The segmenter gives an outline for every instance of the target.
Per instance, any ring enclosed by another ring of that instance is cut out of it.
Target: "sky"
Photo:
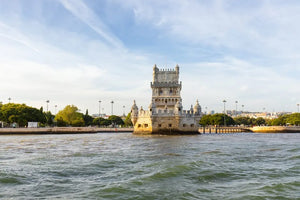
[[[113,101],[113,114],[128,114],[134,99],[139,107],[148,108],[151,98],[152,69],[155,63],[159,68],[173,68],[178,64],[180,68],[180,79],[183,85],[181,94],[184,108],[188,109],[198,99],[203,111],[214,110],[221,113],[224,105],[222,101],[226,100],[226,110],[234,110],[237,102],[238,110],[251,111],[260,111],[279,112],[283,111],[296,112],[300,97],[300,1],[296,0],[169,0],[151,0],[147,1],[133,0],[37,0],[0,0],[0,101],[7,104],[10,97],[12,103],[23,103],[38,108],[47,106],[46,100],[49,100],[49,110],[54,113],[68,105],[75,105],[84,113],[88,108],[89,114],[99,113],[99,100],[102,113],[111,114]]]

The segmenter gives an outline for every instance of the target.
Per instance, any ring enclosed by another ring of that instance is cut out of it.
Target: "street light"
[[[224,106],[224,126],[226,126],[225,113],[225,106],[226,100],[223,100]]]
[[[123,116],[125,116],[125,106],[123,104]]]
[[[55,116],[57,113],[56,114],[57,109],[57,105],[55,105]]]
[[[244,105],[242,105],[242,113],[243,111]]]
[[[10,104],[11,98],[9,97],[8,99]]]
[[[299,102],[297,105],[298,109],[298,114],[299,112],[299,104],[300,106]]]
[[[114,101],[111,101],[111,115],[113,115],[113,105]]]
[[[236,117],[237,115],[237,111],[238,101],[235,101],[236,107],[235,112]]]
[[[101,115],[101,100],[97,101],[99,102],[99,118]]]
[[[47,106],[47,113],[48,111],[48,105],[50,101],[48,100],[46,100]]]

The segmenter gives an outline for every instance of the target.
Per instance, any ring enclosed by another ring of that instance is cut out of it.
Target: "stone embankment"
[[[244,127],[229,127],[231,126],[223,127],[207,126],[208,127],[203,127],[199,128],[199,133],[203,134],[216,133],[239,133],[246,132],[250,132],[252,131],[248,129],[250,128]]]
[[[300,126],[256,126],[252,128],[249,129],[253,132],[258,133],[300,133]]]
[[[52,127],[48,128],[0,128],[0,134],[71,134],[90,133],[109,132],[132,132],[134,128],[106,128],[88,127]]]

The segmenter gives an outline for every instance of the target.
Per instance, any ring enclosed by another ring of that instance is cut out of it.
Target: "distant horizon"
[[[213,0],[195,1],[191,0],[183,1],[178,0],[162,2],[158,0],[143,2],[136,0],[123,1],[119,0],[88,1],[78,0],[46,0],[42,1],[2,0],[0,6],[0,101],[7,102],[21,103],[38,108],[47,106],[46,100],[49,100],[49,110],[53,113],[57,104],[57,111],[62,109],[67,105],[76,105],[83,113],[87,108],[90,114],[99,114],[99,101],[101,101],[101,113],[111,114],[111,101],[114,100],[114,114],[122,116],[125,105],[125,113],[129,113],[134,99],[139,107],[148,108],[151,98],[152,67],[155,63],[160,68],[173,68],[178,64],[180,68],[180,81],[182,81],[182,96],[184,109],[189,109],[198,99],[203,111],[207,109],[221,113],[223,109],[223,100],[226,100],[226,110],[235,110],[237,100],[239,111],[244,104],[243,110],[277,112],[297,112],[300,101],[300,53],[300,42],[299,37],[300,29],[297,25],[300,20],[300,1],[280,1],[254,0],[249,2]]]

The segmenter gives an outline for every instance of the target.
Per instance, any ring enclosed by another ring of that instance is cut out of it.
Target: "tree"
[[[286,119],[286,123],[293,125],[295,125],[299,126],[300,124],[300,113],[292,113],[294,114],[287,115]]]
[[[255,121],[256,122],[252,125],[254,125],[258,126],[266,124],[266,122],[264,118],[260,117],[258,117]]]
[[[58,112],[55,118],[55,119],[60,127],[61,123],[62,124],[73,126],[84,126],[85,123],[83,118],[83,114],[78,112],[79,110],[76,106],[72,105],[67,105],[64,109]]]
[[[200,125],[205,126],[212,125],[211,120],[212,116],[210,115],[205,115],[200,119],[199,123]]]
[[[124,122],[121,117],[114,115],[110,115],[112,116],[109,116],[108,120],[110,120],[113,124],[118,125],[124,125]]]
[[[204,126],[211,125],[216,125],[221,126],[219,125],[224,125],[224,114],[218,113],[219,114],[210,115],[206,115],[202,117],[199,123],[200,124]],[[230,116],[226,115],[225,116],[226,125],[234,125],[235,123],[235,122]]]
[[[124,121],[124,125],[128,127],[129,126],[133,126],[131,119],[131,112],[129,112]]]
[[[249,117],[236,117],[234,118],[235,124],[240,125],[247,125],[245,126],[250,125],[251,125],[251,122]]]
[[[50,125],[50,126],[54,124],[54,117],[56,116],[52,115],[52,114],[49,110],[48,112],[44,112],[45,119],[45,123],[48,125]]]
[[[8,123],[19,123],[17,124],[21,127],[27,126],[28,122],[36,122],[45,123],[46,120],[44,114],[39,110],[35,108],[28,106],[24,104],[19,104],[9,103],[1,106],[0,111],[0,121],[2,121]]]
[[[85,126],[89,126],[93,124],[93,122],[94,118],[88,114],[88,110],[87,108],[85,115],[83,117],[85,124]]]
[[[281,126],[286,124],[287,122],[287,115],[281,115],[283,116],[279,116],[278,118],[272,120],[271,123],[272,126]]]
[[[97,117],[99,118],[95,118],[93,121],[93,125],[102,126],[108,126],[112,124],[112,123],[109,119],[105,119],[101,117]]]

